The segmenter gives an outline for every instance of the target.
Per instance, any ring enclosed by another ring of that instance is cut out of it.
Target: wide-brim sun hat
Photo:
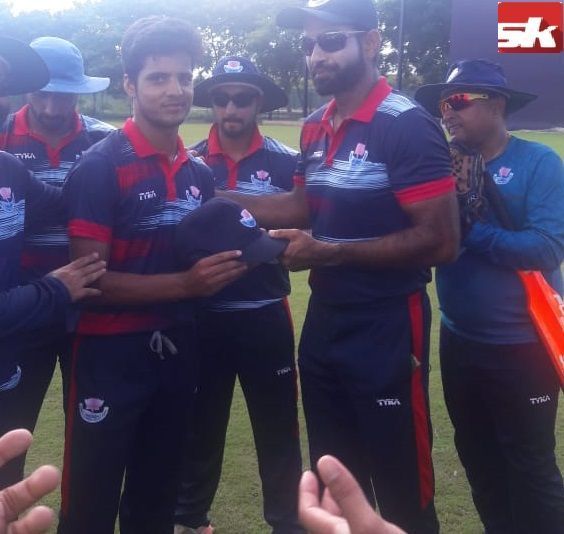
[[[237,56],[230,56],[220,59],[212,72],[212,76],[204,80],[195,87],[193,103],[197,106],[207,108],[212,108],[211,93],[222,85],[235,84],[243,84],[257,88],[262,95],[262,104],[260,112],[270,112],[287,105],[288,101],[287,94],[268,77],[261,73],[255,65],[248,59]]]
[[[449,67],[445,83],[424,85],[417,90],[414,97],[428,112],[437,117],[441,116],[439,105],[441,98],[450,93],[457,92],[482,92],[500,94],[506,98],[506,113],[513,113],[519,110],[537,98],[537,95],[513,89],[509,87],[502,68],[499,64],[485,59],[474,59],[472,60],[459,60]]]
[[[110,83],[110,79],[106,77],[86,76],[84,69],[84,63],[82,55],[74,44],[61,38],[47,36],[38,38],[30,43],[31,48],[36,51],[46,64],[50,75],[50,80],[40,91],[48,92],[82,94],[96,93],[107,89]]]
[[[8,64],[8,71],[5,78],[0,85],[0,96],[17,95],[35,91],[40,89],[48,83],[49,79],[49,73],[46,65],[39,55],[28,45],[18,40],[6,37],[0,37],[0,57]]]

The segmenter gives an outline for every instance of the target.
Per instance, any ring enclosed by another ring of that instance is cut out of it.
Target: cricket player
[[[206,302],[198,315],[197,326],[202,352],[194,421],[190,426],[189,444],[185,451],[184,469],[176,510],[176,534],[211,533],[208,514],[218,486],[235,379],[239,378],[245,397],[252,424],[262,484],[265,518],[276,534],[303,533],[297,521],[297,490],[301,472],[301,459],[297,414],[297,392],[293,329],[286,297],[290,289],[288,272],[279,262],[260,265]],[[246,195],[265,195],[292,190],[297,153],[276,140],[261,134],[257,125],[259,113],[269,112],[287,104],[286,94],[267,77],[261,74],[251,61],[242,57],[230,56],[219,60],[213,71],[213,75],[195,88],[193,104],[213,109],[214,123],[207,138],[192,147],[213,170],[215,186],[221,190],[237,191]]]
[[[82,310],[71,360],[71,378],[66,410],[66,430],[59,534],[112,534],[119,508],[121,534],[162,534],[172,532],[182,444],[196,384],[195,364],[198,351],[190,299],[215,293],[244,273],[247,266],[238,260],[241,251],[230,251],[205,258],[186,271],[178,267],[174,249],[174,236],[177,223],[213,195],[212,172],[199,160],[189,156],[177,132],[192,104],[192,71],[200,55],[201,39],[198,33],[184,21],[162,16],[139,19],[126,30],[121,47],[125,90],[133,104],[133,116],[125,125],[88,150],[71,172],[65,187],[70,212],[69,227],[71,257],[95,252],[108,262],[108,270],[97,284],[103,295]]]
[[[0,336],[2,346],[0,365],[0,434],[15,428],[15,420],[22,426],[32,426],[27,417],[28,404],[26,394],[29,385],[34,383],[34,369],[32,364],[21,357],[28,339],[36,335],[39,328],[55,324],[60,317],[64,317],[71,303],[86,296],[98,295],[99,291],[88,286],[103,274],[105,264],[98,260],[98,254],[93,254],[48,273],[42,277],[26,283],[20,263],[25,233],[43,219],[47,210],[62,221],[64,213],[61,192],[44,184],[32,176],[15,157],[5,152],[0,152]],[[0,95],[19,94],[38,89],[48,82],[49,74],[43,61],[30,47],[14,39],[2,38],[0,42]],[[17,456],[0,467],[0,489],[9,486],[22,478],[25,455]]]
[[[29,44],[47,66],[49,81],[43,88],[28,94],[28,104],[7,118],[0,133],[0,148],[15,155],[36,178],[46,184],[61,188],[68,172],[84,150],[102,138],[114,128],[93,118],[77,114],[76,108],[79,95],[105,90],[109,84],[109,79],[85,76],[81,53],[71,42],[55,37],[41,37]],[[19,395],[17,410],[9,410],[0,402],[0,410],[4,415],[5,430],[24,427],[33,432],[45,394],[50,383],[58,356],[64,371],[70,342],[68,329],[72,329],[72,320],[67,325],[67,314],[57,314],[57,321],[26,339],[26,346],[18,360],[19,368],[32,370],[20,383],[17,391]],[[68,263],[69,256],[66,217],[56,215],[57,204],[44,205],[33,226],[28,226],[25,235],[22,262],[24,280],[33,281]],[[12,484],[23,477],[24,459],[22,455],[3,470],[0,485]]]
[[[459,236],[457,207],[448,148],[443,133],[430,116],[413,101],[393,91],[376,67],[380,43],[377,12],[372,0],[311,0],[307,7],[282,10],[277,19],[280,26],[304,30],[302,45],[317,93],[334,98],[307,118],[302,130],[300,160],[292,193],[247,199],[246,205],[264,227],[275,228],[311,228],[311,234],[296,229],[272,231],[272,235],[290,240],[282,260],[291,270],[310,269],[311,295],[299,349],[299,367],[312,466],[325,454],[335,455],[353,473],[372,502],[376,500],[384,518],[411,533],[436,533],[439,527],[435,511],[428,392],[430,307],[425,288],[431,278],[429,267],[456,258]]]
[[[437,269],[437,288],[442,313],[440,351],[442,376],[446,405],[455,430],[455,444],[469,481],[474,502],[487,532],[556,534],[564,532],[564,487],[555,456],[555,422],[560,387],[549,358],[528,314],[526,296],[516,270],[539,270],[561,295],[563,289],[561,264],[564,259],[564,171],[561,158],[547,146],[517,138],[507,131],[506,117],[534,100],[535,96],[510,87],[500,66],[487,60],[461,60],[451,66],[446,83],[422,86],[415,96],[432,114],[441,117],[445,127],[454,140],[481,154],[514,226],[513,230],[503,228],[492,210],[470,227],[463,240],[463,251],[455,263]]]

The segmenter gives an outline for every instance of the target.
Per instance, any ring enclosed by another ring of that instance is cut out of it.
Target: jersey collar
[[[146,138],[132,118],[128,118],[122,129],[124,133],[130,142],[137,156],[143,158],[154,156],[165,157],[168,161],[168,155],[164,154],[151,145],[150,141]],[[188,156],[183,142],[179,135],[177,138],[177,152],[178,156],[176,162],[184,162],[188,160]]]
[[[208,156],[216,156],[220,155],[226,157],[230,156],[224,152],[221,146],[217,125],[214,124],[211,128],[208,138]],[[264,147],[264,138],[260,133],[258,128],[255,124],[255,128],[249,148],[242,159],[246,158],[258,151]]]
[[[392,87],[388,84],[386,78],[382,76],[373,87],[363,102],[352,115],[349,120],[354,120],[359,122],[370,123],[372,120],[376,112],[378,107],[390,93],[392,91]],[[329,103],[323,115],[322,120],[323,123],[330,123],[336,112],[336,102],[333,98]]]

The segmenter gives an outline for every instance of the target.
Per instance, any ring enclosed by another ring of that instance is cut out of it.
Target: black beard
[[[333,70],[333,76],[327,78],[319,79],[313,76],[313,82],[317,92],[320,96],[337,95],[348,91],[356,86],[360,79],[364,76],[366,67],[362,55],[359,55],[358,59],[353,63],[349,64],[344,67]]]

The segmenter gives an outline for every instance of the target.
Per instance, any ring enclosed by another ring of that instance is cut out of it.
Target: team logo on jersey
[[[246,227],[251,228],[253,228],[257,226],[257,225],[256,221],[252,215],[248,210],[244,209],[241,213],[241,216],[240,223]]]
[[[13,204],[14,200],[11,188],[9,187],[0,187],[0,200],[3,201],[0,205],[0,206],[4,204],[4,203],[8,203]]]
[[[272,180],[268,172],[264,170],[259,170],[255,174],[251,174],[251,183],[254,185],[266,190],[270,188]]]
[[[0,385],[0,392],[12,390],[16,388],[21,381],[22,371],[20,367],[21,366],[17,366],[14,374],[5,382]]]
[[[401,406],[401,403],[399,399],[395,398],[385,398],[383,399],[377,399],[376,401],[379,407],[390,407]]]
[[[235,60],[229,60],[224,66],[224,71],[227,73],[239,73],[243,71],[243,67],[239,61]]]
[[[495,174],[494,172],[493,178],[496,184],[500,185],[504,185],[510,182],[514,175],[511,169],[506,167],[501,167]]]
[[[368,156],[368,152],[364,144],[358,143],[356,146],[355,150],[350,152],[349,157],[349,162],[351,166],[355,166],[362,165],[366,160]]]
[[[109,406],[104,406],[105,400],[94,398],[86,398],[84,401],[79,403],[80,416],[85,422],[93,424],[103,421],[106,417],[109,411]]]
[[[186,191],[186,196],[188,203],[188,209],[193,210],[200,207],[202,203],[202,194],[199,188],[195,186],[190,186]]]

